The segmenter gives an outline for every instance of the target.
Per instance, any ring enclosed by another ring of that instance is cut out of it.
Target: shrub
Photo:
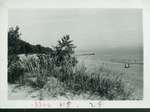
[[[77,63],[77,59],[73,56],[74,52],[74,48],[77,48],[74,46],[75,45],[71,43],[74,41],[70,40],[70,36],[68,35],[65,36],[59,40],[58,39],[58,44],[54,47],[52,56],[54,61],[55,65],[59,67],[63,66],[69,63],[71,67],[76,65]]]
[[[24,74],[24,70],[20,65],[19,61],[19,57],[16,55],[12,55],[8,57],[8,82],[10,83],[14,83],[18,80],[20,76]]]
[[[8,55],[8,67],[12,64],[17,62],[18,60],[19,62],[19,57],[15,54],[11,54],[13,55]]]
[[[37,54],[37,57],[32,56],[30,57],[22,58],[20,62],[21,67],[25,69],[27,71],[25,72],[31,73],[31,77],[35,77],[37,79],[33,81],[31,80],[32,81],[32,85],[34,85],[34,87],[43,88],[43,87],[47,82],[47,77],[51,75],[51,71],[53,71],[54,65],[52,62],[52,60],[50,56],[48,55]]]

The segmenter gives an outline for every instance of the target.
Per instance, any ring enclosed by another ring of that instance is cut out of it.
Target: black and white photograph
[[[8,78],[8,100],[143,100],[143,68],[144,64],[143,59],[143,44],[142,9],[130,9],[126,8],[122,9],[100,8],[67,8],[35,9],[26,8],[22,9],[8,9]]]

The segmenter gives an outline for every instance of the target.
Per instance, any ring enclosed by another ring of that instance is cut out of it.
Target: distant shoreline
[[[95,53],[91,52],[93,53],[88,53],[76,54],[76,56],[82,56],[91,55],[95,55]]]

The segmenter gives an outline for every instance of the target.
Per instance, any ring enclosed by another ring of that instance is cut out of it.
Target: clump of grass
[[[117,99],[121,99],[121,100],[125,99],[129,99],[130,96],[133,91],[130,88],[127,90],[126,84],[123,79],[124,74],[119,72],[112,71],[106,68],[102,67],[100,67],[100,69],[90,74],[90,78],[88,84],[88,85],[93,92],[96,92],[103,97],[105,97],[109,99],[110,100]]]
[[[36,57],[38,58],[33,57],[29,59],[25,59],[21,61],[22,67],[28,72],[32,72],[30,73],[35,74],[36,79],[35,83],[38,88],[43,88],[46,83],[47,83],[48,79],[48,77],[52,77],[51,76],[56,78],[60,81],[64,83],[67,88],[67,89],[71,90],[74,94],[79,94],[85,92],[89,92],[92,94],[96,94],[107,99],[112,100],[121,100],[130,99],[131,96],[133,91],[126,84],[123,79],[123,74],[118,72],[115,72],[103,67],[91,73],[87,72],[86,67],[83,65],[78,65],[74,67],[73,67],[69,65],[71,63],[67,63],[67,59],[65,64],[61,66],[57,67],[51,58],[51,57],[44,55],[40,55]],[[52,89],[57,89],[52,87],[51,86],[49,90],[52,91]]]
[[[62,74],[60,80],[64,82],[68,87],[68,89],[70,89],[76,94],[80,94],[80,93],[89,91],[92,94],[97,94],[110,100],[116,99],[121,100],[130,99],[131,94],[132,96],[133,89],[132,89],[128,86],[127,88],[127,86],[123,79],[123,73],[112,71],[106,68],[102,67],[100,67],[100,69],[92,73],[90,73],[86,72],[86,68],[84,65],[80,65],[82,66],[75,68],[73,71],[71,68],[67,67],[65,69],[65,74]]]
[[[49,77],[48,82],[45,84],[44,89],[47,90],[49,95],[53,97],[57,97],[58,95],[61,96],[62,96],[66,94],[66,90],[65,89],[66,85],[58,80],[57,78],[53,77]]]
[[[32,83],[32,85],[37,87],[40,88],[44,88],[42,87],[46,84],[48,75],[50,75],[50,71],[53,69],[53,65],[50,57],[48,56],[39,54],[38,56],[37,54],[37,57],[24,58],[20,61],[20,65],[25,69],[25,71],[30,73],[32,77],[35,77],[34,83]]]

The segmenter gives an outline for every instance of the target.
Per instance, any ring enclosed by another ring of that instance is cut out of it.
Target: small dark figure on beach
[[[126,63],[124,67],[125,68],[130,68],[130,64],[128,63]]]

